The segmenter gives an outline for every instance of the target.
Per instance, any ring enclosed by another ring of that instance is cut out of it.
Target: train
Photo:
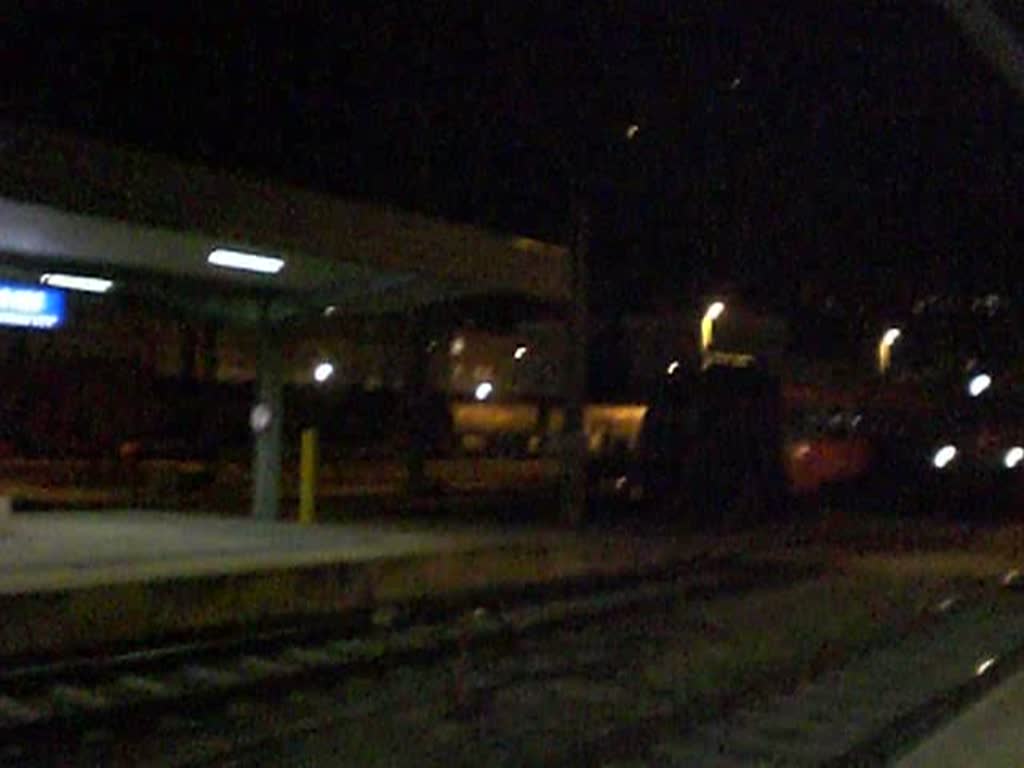
[[[678,371],[643,403],[593,404],[586,408],[590,493],[600,503],[608,499],[623,514],[727,523],[776,517],[791,510],[858,498],[901,514],[992,515],[1024,500],[1024,402],[1000,381],[972,394],[984,381],[977,372],[939,397],[924,397],[919,389],[886,381],[843,389],[794,384],[756,366],[715,365],[705,370]],[[64,364],[38,362],[0,373],[0,458],[99,459],[133,462],[156,459],[247,465],[252,447],[248,418],[253,396],[252,383],[210,382],[158,377],[122,364],[95,362],[71,370]],[[303,426],[319,428],[324,462],[380,458],[399,459],[415,438],[433,458],[555,459],[560,449],[562,408],[556,401],[522,403],[457,401],[440,392],[420,399],[414,410],[401,392],[328,389],[294,384],[286,388],[286,461],[294,460]]]
[[[627,460],[605,472],[594,488],[600,496],[619,499],[624,514],[720,527],[819,513],[825,508],[845,507],[869,516],[920,517],[978,523],[1008,519],[1024,506],[1024,399],[1004,382],[999,391],[991,390],[991,375],[976,370],[928,393],[915,383],[881,381],[842,389],[786,386],[777,376],[755,367],[714,367],[673,377],[651,398],[634,451]]]

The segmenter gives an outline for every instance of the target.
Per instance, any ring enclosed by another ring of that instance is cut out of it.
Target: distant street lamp
[[[901,334],[900,329],[894,327],[886,330],[882,336],[878,346],[878,364],[879,372],[884,375],[888,372],[891,364],[891,350],[896,341],[900,338]]]
[[[314,380],[320,384],[324,383],[334,375],[335,371],[333,364],[324,360],[316,366],[313,373]]]
[[[1004,466],[1008,469],[1012,469],[1018,466],[1024,459],[1024,449],[1020,446],[1014,446],[1007,451],[1004,455]]]
[[[713,342],[713,332],[714,322],[725,312],[725,304],[720,301],[716,301],[709,305],[704,314],[701,321],[701,349],[702,353],[708,352]]]
[[[933,466],[937,469],[943,469],[949,465],[956,457],[958,452],[955,446],[948,444],[938,449],[934,455],[932,461]]]
[[[968,385],[968,392],[971,397],[978,397],[992,386],[992,379],[990,375],[986,373],[979,373],[971,378]]]
[[[476,400],[482,402],[487,400],[492,394],[494,390],[493,384],[487,380],[478,384],[474,393]]]

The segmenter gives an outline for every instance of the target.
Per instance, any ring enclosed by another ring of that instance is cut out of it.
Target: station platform
[[[398,602],[451,597],[496,588],[641,572],[700,556],[722,542],[668,536],[644,537],[556,530],[409,523],[304,525],[216,516],[129,510],[15,513],[0,536],[0,656],[49,655],[72,653],[232,626],[283,621],[293,616],[324,615]]]

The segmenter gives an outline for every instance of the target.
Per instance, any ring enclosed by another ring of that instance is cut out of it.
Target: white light
[[[986,659],[978,664],[975,671],[977,676],[982,676],[994,666],[997,658],[991,657]]]
[[[269,427],[273,417],[273,412],[269,405],[265,403],[259,403],[253,407],[250,413],[250,426],[253,432],[258,433],[262,433]]]
[[[326,318],[332,316],[336,314],[338,310],[338,307],[334,305],[329,305],[323,310],[323,314]]]
[[[953,461],[957,454],[957,450],[955,446],[951,445],[944,445],[934,455],[932,462],[935,468],[939,469],[943,469]]]
[[[945,613],[952,609],[959,601],[957,597],[953,596],[944,599],[937,605],[937,611],[941,613]]]
[[[901,337],[901,330],[897,328],[888,328],[882,336],[881,344],[885,347],[890,347]]]
[[[673,360],[667,367],[666,371],[668,375],[672,375],[676,373],[680,366],[679,360]]]
[[[1015,468],[1024,458],[1024,448],[1019,446],[1015,446],[1006,451],[1004,458],[1004,464],[1006,468],[1011,469]]]
[[[630,124],[626,130],[626,139],[630,140],[634,139],[637,134],[639,130],[639,126],[636,124]]]
[[[519,345],[516,349],[514,353],[514,360],[522,360],[526,355],[529,349],[524,345]]]
[[[19,290],[8,288],[0,288],[0,311],[7,311],[19,313],[36,315],[41,313],[46,309],[47,295],[45,289],[29,289]]]
[[[894,344],[901,337],[901,332],[899,328],[891,327],[884,332],[879,343],[878,350],[878,367],[881,374],[887,374],[891,365],[891,351]]]
[[[992,381],[991,377],[985,373],[981,373],[972,377],[968,385],[968,391],[971,397],[977,397],[991,387]]]
[[[219,248],[212,251],[208,256],[208,263],[217,266],[266,274],[277,274],[286,265],[283,259]]]
[[[313,375],[314,379],[318,383],[323,383],[333,376],[335,371],[334,366],[329,362],[325,361],[320,363],[315,367]]]
[[[706,309],[705,318],[711,321],[715,321],[724,313],[725,309],[724,303],[720,301],[715,301]]]
[[[465,339],[461,336],[457,336],[451,341],[450,348],[450,352],[451,356],[459,356],[464,352],[466,344]]]
[[[475,398],[479,401],[485,401],[492,395],[494,388],[491,382],[485,381],[477,385],[475,392]]]
[[[112,281],[101,278],[54,273],[47,273],[40,277],[40,283],[57,288],[102,294],[108,292],[113,285]]]
[[[48,329],[56,327],[60,322],[60,318],[55,315],[28,315],[17,313],[12,313],[0,311],[0,325],[33,328],[37,328]]]

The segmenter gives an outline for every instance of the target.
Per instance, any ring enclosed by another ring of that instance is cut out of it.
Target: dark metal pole
[[[571,215],[572,225],[570,260],[572,293],[567,325],[567,334],[565,385],[565,408],[561,497],[562,517],[569,524],[575,526],[584,522],[587,505],[586,470],[587,447],[584,426],[584,412],[586,392],[587,341],[588,336],[587,277],[586,266],[590,235],[589,211],[582,190],[574,190]]]
[[[283,425],[284,412],[283,403],[284,380],[282,356],[282,331],[266,321],[261,331],[255,403],[251,416],[251,424],[254,436],[254,448],[252,474],[252,517],[263,520],[274,520],[279,517],[281,492]]]
[[[429,345],[431,328],[427,317],[421,313],[413,313],[410,319],[412,327],[407,336],[410,355],[405,384],[406,425],[408,432],[406,463],[407,476],[406,491],[409,496],[421,495],[427,488],[426,464],[429,436],[428,396],[430,385],[429,369],[431,359]]]

